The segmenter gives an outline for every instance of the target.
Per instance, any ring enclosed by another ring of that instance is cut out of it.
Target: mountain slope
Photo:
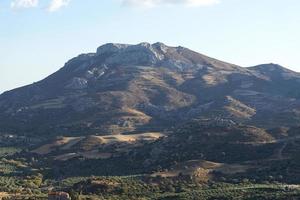
[[[107,44],[98,48],[96,53],[83,54],[67,62],[63,68],[45,79],[34,84],[6,92],[0,96],[0,130],[19,134],[60,135],[72,136],[90,134],[101,135],[165,130],[181,122],[185,122],[195,118],[210,118],[219,117],[232,119],[236,121],[266,127],[300,125],[300,94],[297,89],[300,85],[300,77],[298,73],[290,71],[274,64],[264,65],[248,68],[244,68],[208,57],[183,47],[170,47],[160,43],[151,44],[143,43],[137,45],[115,44]]]

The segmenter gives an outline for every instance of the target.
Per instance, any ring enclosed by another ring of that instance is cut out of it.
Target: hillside
[[[275,64],[267,64],[246,68],[216,60],[183,47],[172,47],[159,43],[152,44],[142,43],[137,45],[117,44],[107,44],[99,47],[96,53],[83,54],[70,60],[59,71],[36,83],[3,93],[0,97],[0,165],[0,197],[16,199],[46,199],[48,191],[67,191],[73,199],[152,199],[198,199],[271,200],[300,199],[300,164],[299,160],[300,140],[300,74]]]
[[[21,88],[6,92],[0,96],[0,130],[17,134],[78,136],[91,134],[104,135],[125,133],[161,131],[169,128],[180,122],[186,122],[192,119],[221,117],[262,127],[291,126],[300,125],[300,94],[298,90],[300,83],[300,75],[275,64],[262,65],[248,68],[244,68],[208,57],[183,47],[170,47],[160,43],[151,44],[143,43],[136,45],[114,44],[107,44],[98,48],[96,53],[83,54],[67,62],[63,68],[41,81]]]

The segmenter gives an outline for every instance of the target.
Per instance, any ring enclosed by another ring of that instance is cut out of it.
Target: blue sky
[[[172,46],[184,46],[215,58],[243,66],[252,66],[257,64],[274,62],[300,72],[300,59],[299,55],[300,49],[300,0],[295,0],[0,0],[0,93],[7,90],[37,81],[61,68],[67,60],[81,53],[94,52],[99,45],[110,42],[131,43],[149,42],[153,43],[159,41]]]

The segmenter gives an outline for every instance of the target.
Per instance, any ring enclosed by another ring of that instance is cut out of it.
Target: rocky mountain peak
[[[165,54],[167,51],[168,47],[162,43],[158,43],[152,44],[146,42],[135,45],[123,44],[111,43],[100,46],[97,50],[96,56],[101,57],[105,57],[105,64],[110,65],[154,65],[165,58]]]
[[[298,90],[300,82],[300,75],[275,64],[261,65],[249,68],[244,68],[212,58],[183,47],[171,47],[159,42],[154,44],[142,43],[134,45],[111,43],[100,46],[95,53],[82,54],[68,61],[63,68],[39,82],[0,95],[0,128],[16,130],[22,133],[34,124],[37,131],[54,132],[58,134],[67,131],[75,133],[85,130],[85,134],[93,132],[104,132],[108,134],[115,132],[129,132],[135,130],[162,130],[180,121],[184,122],[186,120],[218,117],[252,123],[258,123],[268,127],[273,127],[273,121],[282,126],[300,124],[300,94]],[[282,117],[283,112],[288,116],[286,121]]]
[[[174,70],[185,71],[190,71],[188,70],[196,71],[200,69],[210,69],[214,71],[224,70],[228,71],[237,70],[243,70],[237,66],[214,59],[198,53],[183,47],[173,47],[165,45],[164,43],[158,42],[152,44],[145,42],[133,45],[129,44],[110,43],[100,46],[95,54],[87,54],[81,55],[71,60],[66,64],[66,68],[68,68],[72,71],[86,71],[96,67],[103,66],[111,67],[114,66],[152,66],[163,67]]]
[[[162,50],[167,48],[169,47],[164,44],[159,42],[152,44],[145,42],[140,43],[135,45],[128,44],[112,43],[105,44],[97,48],[97,55],[106,54],[110,54],[123,52],[136,51],[145,50],[149,50],[149,52],[152,52],[156,50]]]
[[[105,44],[101,46],[97,49],[97,54],[99,55],[107,53],[116,53],[123,49],[127,48],[127,47],[131,45],[126,44],[112,43],[108,43],[106,44]]]

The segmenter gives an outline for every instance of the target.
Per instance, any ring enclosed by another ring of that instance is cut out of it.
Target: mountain
[[[0,198],[23,199],[45,199],[48,192],[50,196],[65,197],[70,193],[72,199],[179,199],[223,200],[258,199],[271,200],[300,199],[300,159],[299,155],[300,147],[300,74],[275,64],[266,64],[246,68],[216,60],[183,47],[170,47],[161,43],[150,44],[142,43],[137,45],[115,44],[107,44],[98,48],[96,53],[83,54],[67,62],[63,68],[43,80],[27,86],[3,93],[0,97],[0,190]]]
[[[58,71],[43,80],[27,86],[3,93],[0,97],[0,131],[12,133],[55,136],[60,135],[70,136],[91,135],[104,135],[168,130],[179,123],[183,124],[194,119],[204,119],[219,118],[230,119],[238,123],[258,126],[264,128],[272,128],[280,126],[295,126],[300,125],[300,74],[289,70],[275,64],[262,65],[246,68],[214,59],[183,47],[171,47],[161,43],[150,44],[144,43],[134,45],[109,43],[99,47],[96,53],[83,54],[70,60]]]

